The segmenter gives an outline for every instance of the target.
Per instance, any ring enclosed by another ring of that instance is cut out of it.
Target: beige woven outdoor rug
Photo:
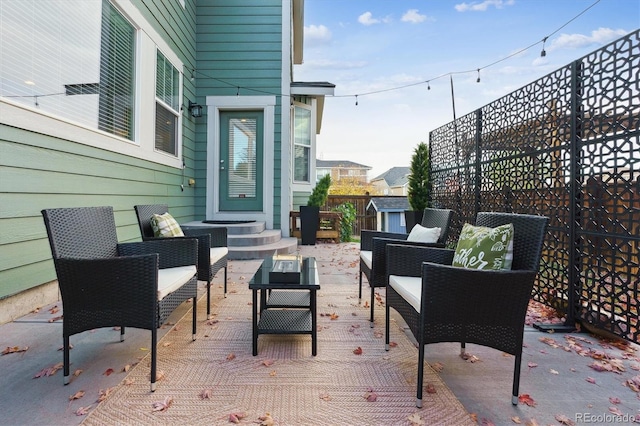
[[[149,355],[132,369],[127,377],[84,421],[84,425],[144,424],[195,425],[230,425],[235,414],[240,424],[306,425],[457,425],[474,424],[461,404],[431,368],[425,367],[425,386],[432,385],[434,393],[424,393],[423,409],[415,408],[415,391],[417,360],[417,350],[407,337],[396,328],[391,339],[398,344],[387,353],[384,349],[384,307],[377,306],[376,317],[379,324],[372,330],[368,322],[368,308],[358,305],[356,285],[324,283],[331,276],[321,277],[321,289],[318,294],[318,355],[311,356],[311,337],[307,335],[260,336],[258,343],[259,355],[252,357],[251,312],[251,294],[246,285],[236,285],[237,291],[225,299],[218,299],[212,310],[216,313],[215,320],[206,323],[205,300],[198,302],[198,333],[196,342],[191,341],[191,315],[187,314],[158,344],[158,369],[165,373],[154,394],[149,391]],[[168,402],[166,410],[154,411],[154,403]]]

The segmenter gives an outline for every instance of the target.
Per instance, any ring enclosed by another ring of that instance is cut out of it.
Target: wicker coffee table
[[[312,355],[317,355],[317,313],[316,292],[320,289],[318,272],[315,257],[301,258],[301,265],[299,277],[295,282],[283,282],[289,279],[278,279],[269,273],[273,270],[274,258],[266,258],[249,283],[253,296],[252,318],[253,342],[253,356],[258,355],[257,343],[259,334],[310,334],[312,338]],[[258,303],[258,292],[260,292],[260,303]]]

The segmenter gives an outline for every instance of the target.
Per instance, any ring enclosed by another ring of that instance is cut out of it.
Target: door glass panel
[[[256,132],[257,120],[253,118],[231,118],[229,121],[229,169],[228,192],[229,198],[256,198],[256,169],[257,165],[256,160]]]

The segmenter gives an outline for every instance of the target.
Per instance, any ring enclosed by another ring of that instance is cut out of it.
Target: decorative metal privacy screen
[[[499,211],[544,215],[550,218],[539,275],[532,297],[567,314],[567,323],[581,322],[638,343],[638,310],[640,302],[639,254],[640,250],[640,29],[473,112],[430,132],[432,201],[434,207],[455,209],[456,213],[449,237],[455,242],[464,222],[473,222],[478,211]]]

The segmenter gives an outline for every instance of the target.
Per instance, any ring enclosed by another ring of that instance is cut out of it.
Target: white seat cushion
[[[421,309],[421,301],[422,279],[421,277],[400,276],[394,275],[389,275],[389,285],[419,313]]]
[[[161,269],[158,272],[158,300],[161,300],[169,294],[177,290],[186,283],[196,274],[197,270],[196,265],[190,265],[188,266],[184,266],[171,268]]]
[[[372,251],[362,251],[361,249],[360,254],[360,258],[362,259],[369,269],[371,269],[372,265]]]
[[[223,257],[228,254],[228,248],[226,247],[214,247],[210,249],[210,264],[214,264]]]

